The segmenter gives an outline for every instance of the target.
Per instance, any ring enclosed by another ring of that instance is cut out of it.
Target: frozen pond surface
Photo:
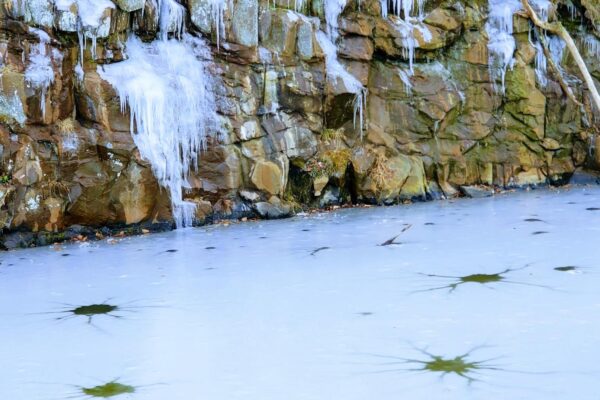
[[[275,400],[522,399],[600,399],[600,187],[568,191],[537,191],[481,200],[461,200],[385,208],[356,209],[285,220],[203,228],[126,239],[115,245],[103,242],[0,253],[0,366],[0,398],[9,400],[53,400],[96,397],[149,400]]]

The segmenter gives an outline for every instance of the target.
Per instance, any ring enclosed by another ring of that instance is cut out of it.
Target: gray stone
[[[260,194],[256,192],[247,190],[243,190],[239,192],[240,196],[244,199],[251,202],[255,202],[260,198]]]
[[[322,196],[319,201],[319,206],[324,207],[341,204],[342,201],[339,187],[328,187],[324,192]]]
[[[35,240],[35,235],[30,232],[13,232],[5,235],[2,242],[0,244],[1,245],[8,250],[20,248],[25,248],[30,246],[34,244]]]
[[[25,20],[29,23],[36,25],[50,28],[53,27],[54,21],[54,3],[50,0],[27,0],[25,3]]]
[[[490,197],[494,195],[494,189],[489,187],[483,186],[461,186],[460,189],[463,194],[468,197],[473,198],[481,198]]]
[[[212,27],[211,20],[212,22],[212,16],[211,11],[212,9],[210,0],[189,0],[188,5],[190,13],[192,23],[201,31],[206,34],[210,34]]]
[[[234,7],[232,19],[232,29],[235,42],[244,46],[253,47],[258,45],[258,8],[259,10],[258,0],[238,0]]]

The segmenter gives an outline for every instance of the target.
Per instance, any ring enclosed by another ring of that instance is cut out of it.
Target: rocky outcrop
[[[383,18],[380,0],[348,1],[335,26],[338,62],[367,90],[362,119],[357,115],[354,95],[345,81],[329,72],[318,33],[330,29],[323,7],[324,1],[190,0],[182,2],[187,31],[210,40],[220,134],[210,139],[188,181],[184,198],[197,204],[196,219],[199,224],[217,218],[250,216],[281,217],[300,207],[316,207],[353,202],[385,203],[459,195],[481,185],[504,187],[565,182],[577,168],[600,166],[600,153],[595,153],[599,116],[593,112],[570,58],[564,57],[565,72],[585,106],[583,110],[568,101],[549,72],[546,86],[536,79],[535,48],[531,42],[528,21],[515,14],[516,49],[513,68],[506,72],[505,92],[500,94],[490,71],[485,24],[488,14],[487,1],[427,1],[423,17],[408,26],[391,12]],[[160,27],[156,0],[105,0],[94,24],[79,17],[76,1],[71,8],[59,8],[53,1],[0,0],[0,227],[5,231],[61,232],[73,225],[112,226],[171,222],[169,192],[160,186],[148,161],[142,157],[131,134],[129,113],[122,109],[117,90],[101,78],[98,68],[127,59],[126,38],[134,33],[149,42],[165,31],[174,38],[180,34],[176,18]],[[592,1],[583,1],[574,12],[584,16],[584,26],[572,32],[581,45],[594,77],[600,81],[598,27],[600,8]],[[27,75],[39,54],[45,55],[47,84],[39,85]],[[573,10],[559,1],[555,11],[568,20]]]

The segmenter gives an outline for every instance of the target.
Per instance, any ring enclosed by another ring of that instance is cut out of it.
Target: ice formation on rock
[[[222,39],[225,35],[225,27],[224,16],[226,11],[233,8],[230,2],[232,0],[209,0],[211,9],[212,23],[216,30],[217,48],[220,48],[220,43]]]
[[[160,16],[159,21],[159,26],[161,34],[161,38],[164,39],[168,36],[168,33],[173,32],[179,38],[181,38],[185,28],[186,8],[174,0],[158,0],[158,4],[157,8]]]
[[[537,14],[541,20],[546,22],[549,20],[549,16],[552,5],[552,3],[548,0],[529,0],[529,2],[534,10]]]
[[[395,25],[402,38],[402,54],[409,62],[409,73],[412,75],[414,71],[415,49],[420,45],[414,35],[416,29],[419,31],[424,41],[427,42],[431,41],[432,35],[430,31],[424,26],[418,22],[405,21],[401,19],[395,20]]]
[[[11,0],[7,1],[5,6],[10,15],[15,18],[23,17],[25,14],[25,0]]]
[[[544,52],[541,42],[538,41],[533,44],[536,50],[535,65],[535,71],[537,80],[541,86],[546,86],[548,82],[547,73],[547,59]]]
[[[346,90],[355,95],[354,106],[354,126],[359,128],[361,138],[363,132],[367,93],[367,89],[353,75],[349,73],[339,61],[337,54],[337,48],[335,43],[339,35],[338,28],[338,20],[341,13],[346,6],[347,0],[326,0],[325,5],[325,15],[327,34],[321,31],[317,32],[317,40],[325,55],[327,75],[328,82],[334,84],[340,79]]]
[[[409,95],[412,93],[413,85],[411,80],[412,74],[410,71],[406,71],[398,66],[397,72],[404,86],[406,94]]]
[[[54,0],[56,9],[60,14],[59,24],[61,28],[66,31],[77,31],[79,39],[80,51],[80,63],[83,59],[83,53],[87,44],[87,39],[91,40],[92,45],[91,50],[93,58],[96,58],[97,39],[107,37],[110,32],[111,22],[110,11],[116,7],[111,0]]]
[[[428,28],[422,22],[425,17],[424,7],[427,0],[380,0],[381,13],[383,18],[387,18],[390,12],[398,18],[394,18],[394,25],[401,36],[403,51],[403,57],[409,60],[409,72],[411,76],[414,72],[413,65],[414,65],[415,51],[419,44],[415,36],[415,31],[419,32],[425,42],[431,41],[432,35]]]
[[[24,125],[26,121],[26,116],[23,110],[23,105],[16,91],[13,94],[5,93],[2,87],[0,85],[0,120],[6,122],[10,122],[15,121],[20,125]]]
[[[424,14],[424,7],[426,0],[380,0],[380,4],[382,17],[386,18],[390,12],[395,15],[402,18],[406,21],[415,18],[421,20]]]
[[[335,44],[339,35],[338,30],[338,20],[340,15],[346,6],[348,0],[325,0],[325,4],[324,8],[325,18],[326,24],[327,34],[333,43]]]
[[[516,43],[513,34],[513,16],[515,12],[521,9],[521,4],[520,0],[488,0],[489,12],[489,18],[485,26],[489,41],[488,40],[489,60],[490,74],[495,84],[495,87],[498,91],[497,80],[501,81],[501,85],[499,90],[503,95],[505,91],[505,79],[508,68],[512,68],[514,64],[514,53],[516,49]]]
[[[561,68],[562,61],[564,56],[564,52],[566,48],[566,43],[559,36],[553,36],[548,39],[548,45],[550,54],[553,60],[558,67]]]
[[[147,44],[132,35],[126,43],[128,60],[99,68],[100,75],[114,86],[120,98],[122,110],[129,109],[132,135],[141,155],[151,163],[153,171],[160,184],[169,190],[176,224],[180,227],[191,226],[195,204],[183,200],[183,189],[189,186],[186,178],[190,169],[197,167],[199,154],[207,138],[214,131],[215,104],[211,89],[212,81],[201,58],[207,58],[211,55],[203,40],[184,34],[182,40],[159,40]]]
[[[132,135],[142,157],[150,162],[154,174],[162,186],[168,189],[171,199],[173,216],[178,228],[192,225],[195,204],[183,199],[184,190],[190,187],[187,178],[189,171],[198,166],[200,152],[206,144],[206,140],[216,129],[216,115],[213,91],[213,80],[206,68],[206,63],[211,57],[210,51],[204,40],[185,33],[181,33],[181,40],[170,39],[164,31],[160,39],[146,44],[134,35],[130,36],[126,44],[127,60],[121,62],[98,67],[98,73],[114,87],[120,99],[122,111],[129,110]],[[161,0],[160,26],[165,28],[169,25],[164,21],[172,20],[174,11],[179,19],[178,5],[171,4],[174,0]]]
[[[585,34],[582,39],[583,44],[583,48],[590,57],[594,57],[600,59],[600,40],[591,34]]]
[[[28,30],[38,38],[38,44],[32,45],[29,56],[29,64],[25,72],[25,80],[31,87],[40,91],[40,108],[44,118],[46,111],[46,98],[47,90],[54,81],[54,71],[52,65],[52,61],[47,49],[50,39],[49,35],[41,29],[31,28]]]
[[[516,43],[513,34],[513,19],[516,12],[522,10],[522,4],[520,0],[488,0],[489,12],[489,19],[485,26],[489,40],[488,44],[489,56],[490,74],[495,83],[495,87],[498,91],[497,81],[501,81],[500,93],[505,93],[505,81],[507,70],[514,66],[514,53],[516,49]],[[547,82],[547,60],[539,37],[535,42],[530,38],[532,44],[536,50],[535,67],[536,77],[541,86],[545,86]],[[554,61],[559,68],[565,43],[559,38],[549,34],[541,32],[547,42]],[[539,18],[543,21],[549,21],[551,11],[553,4],[548,0],[530,0],[529,2]]]

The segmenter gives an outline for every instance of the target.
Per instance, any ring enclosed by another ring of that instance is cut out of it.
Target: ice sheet
[[[134,387],[136,392],[114,397],[121,399],[245,399],[276,400],[519,399],[597,399],[600,374],[600,282],[598,237],[600,232],[600,188],[563,191],[536,191],[486,199],[437,202],[385,208],[355,209],[283,220],[207,227],[125,239],[115,245],[105,242],[0,253],[0,358],[4,366],[0,381],[0,397],[13,400],[85,398],[80,388],[92,388],[114,381]],[[95,303],[121,307],[108,315],[84,316],[67,311]]]

